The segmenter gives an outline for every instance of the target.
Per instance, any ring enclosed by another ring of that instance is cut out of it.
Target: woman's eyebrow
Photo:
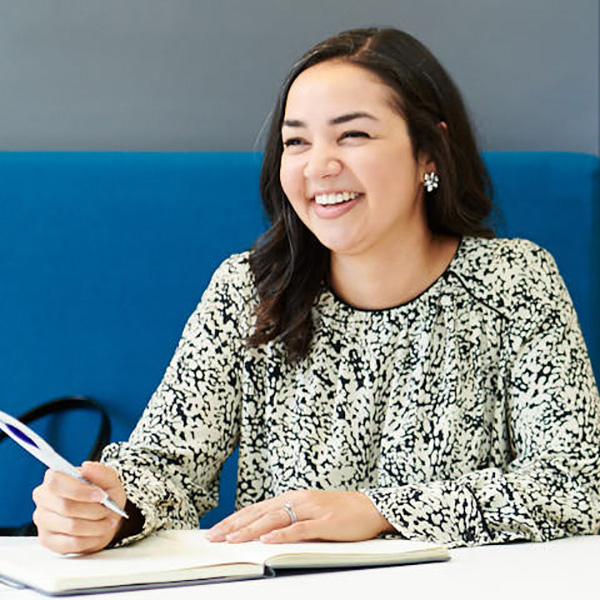
[[[341,115],[330,120],[328,124],[335,125],[342,124],[356,119],[365,118],[373,120],[378,120],[376,117],[366,112],[360,111]]]
[[[369,113],[360,111],[346,114],[333,118],[327,123],[330,125],[339,125],[356,119],[365,118],[377,121],[377,118]],[[303,121],[292,119],[284,119],[282,126],[298,128],[306,127],[306,125]]]

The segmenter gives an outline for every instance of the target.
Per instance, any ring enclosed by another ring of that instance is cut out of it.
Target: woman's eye
[[[363,131],[354,131],[356,130],[351,131],[343,132],[342,139],[353,138],[364,138],[369,139],[370,135],[367,133]]]
[[[304,140],[301,138],[290,138],[283,141],[283,146],[286,148],[295,146],[299,146],[303,144],[304,144]]]

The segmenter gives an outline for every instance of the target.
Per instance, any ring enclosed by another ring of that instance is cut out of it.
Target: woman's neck
[[[457,237],[435,235],[428,231],[418,232],[398,242],[393,249],[384,253],[367,253],[356,256],[331,253],[331,284],[337,295],[352,306],[365,309],[383,309],[399,305],[409,301],[419,295],[441,276],[454,256],[459,242]]]

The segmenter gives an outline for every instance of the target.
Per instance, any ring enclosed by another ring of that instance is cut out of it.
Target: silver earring
[[[425,173],[424,178],[424,185],[427,191],[427,192],[431,192],[435,189],[439,187],[439,177],[435,171],[428,172],[430,173]]]

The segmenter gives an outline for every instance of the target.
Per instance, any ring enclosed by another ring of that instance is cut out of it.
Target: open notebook
[[[281,569],[302,569],[335,568],[393,565],[447,560],[450,556],[446,548],[426,543],[402,540],[380,539],[349,543],[325,542],[270,545],[254,542],[236,545],[207,542],[203,530],[170,530],[157,533],[131,546],[106,550],[95,554],[61,556],[41,547],[36,539],[27,544],[19,543],[0,546],[0,578],[29,587],[50,595],[66,595],[127,588],[134,589],[172,585],[186,585],[224,579],[247,579],[271,576]]]

